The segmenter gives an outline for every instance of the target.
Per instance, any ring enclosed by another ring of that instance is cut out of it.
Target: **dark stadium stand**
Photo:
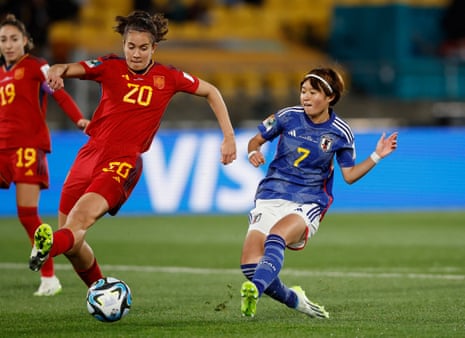
[[[248,121],[259,119],[284,105],[298,103],[298,86],[301,76],[313,67],[327,64],[341,68],[349,89],[348,95],[340,104],[346,116],[359,120],[365,118],[391,124],[437,124],[437,113],[433,113],[432,102],[456,100],[465,97],[465,81],[458,81],[465,76],[463,65],[443,60],[439,55],[432,55],[441,38],[437,22],[448,0],[370,0],[266,0],[259,6],[239,1],[234,5],[221,5],[219,1],[205,0],[209,8],[202,20],[170,21],[168,40],[161,43],[155,57],[157,61],[177,66],[217,85],[224,95],[236,125],[248,125]],[[54,23],[50,30],[50,43],[56,55],[69,55],[71,59],[96,56],[106,52],[121,52],[121,38],[112,31],[115,15],[125,15],[133,9],[130,1],[114,0],[89,0],[83,3],[78,23],[64,22]],[[174,98],[165,120],[167,126],[176,126],[179,119],[191,119],[189,112],[196,106],[196,120],[211,121],[212,115],[204,105],[182,95]],[[96,95],[92,86],[78,88],[85,107],[94,107],[88,101]],[[441,123],[461,123],[462,119],[450,121],[442,115]],[[192,4],[192,0],[181,0],[186,6]],[[170,2],[152,0],[158,5]],[[370,107],[369,113],[362,107]],[[395,113],[390,108],[398,108]]]

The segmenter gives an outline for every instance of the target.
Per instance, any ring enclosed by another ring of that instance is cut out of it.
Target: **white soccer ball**
[[[111,277],[105,277],[93,283],[88,290],[86,300],[87,298],[87,309],[92,316],[102,322],[114,322],[119,320],[129,312],[131,306],[132,300],[131,292],[129,286],[123,281],[119,279]]]

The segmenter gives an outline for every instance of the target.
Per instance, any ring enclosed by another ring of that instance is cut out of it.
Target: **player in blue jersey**
[[[301,82],[300,105],[283,109],[265,119],[258,127],[259,131],[248,143],[248,157],[251,164],[257,167],[265,163],[265,159],[259,148],[266,142],[279,138],[275,156],[270,164],[266,175],[258,185],[255,198],[255,208],[250,211],[248,231],[244,242],[241,259],[241,270],[248,280],[241,285],[241,311],[244,316],[254,316],[256,312],[256,305],[261,296],[265,294],[293,309],[317,318],[328,318],[329,314],[323,307],[310,301],[300,286],[290,288],[283,284],[279,277],[283,262],[285,249],[302,250],[305,246],[308,239],[315,234],[324,215],[333,201],[332,188],[333,182],[334,158],[338,164],[344,179],[348,184],[352,184],[369,172],[380,160],[393,152],[397,147],[397,132],[387,136],[383,133],[376,145],[375,150],[368,158],[357,164],[355,162],[355,152],[354,136],[349,125],[335,114],[333,106],[339,101],[344,90],[344,83],[339,73],[330,68],[317,68],[306,74]]]

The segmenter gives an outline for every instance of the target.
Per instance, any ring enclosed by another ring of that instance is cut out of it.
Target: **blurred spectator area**
[[[331,56],[342,60],[351,73],[354,90],[372,95],[394,97],[404,99],[457,99],[465,97],[465,84],[463,80],[465,73],[464,61],[456,58],[446,58],[441,55],[441,46],[444,41],[444,31],[442,25],[446,7],[450,1],[438,0],[422,1],[388,1],[366,2],[354,7],[353,2],[342,3],[334,8],[329,52]]]
[[[203,0],[208,11],[197,20],[188,20],[182,21],[170,19],[168,40],[161,42],[155,56],[157,61],[172,64],[208,80],[217,82],[226,97],[234,93],[238,84],[243,84],[251,95],[256,95],[263,81],[269,84],[275,95],[283,95],[290,84],[298,85],[299,79],[310,67],[327,62],[328,58],[325,52],[302,43],[303,36],[310,26],[314,26],[315,34],[320,41],[327,40],[330,26],[331,8],[325,0],[312,1],[311,10],[305,10],[309,1],[303,0],[265,0],[262,5],[254,5],[242,2],[223,4],[219,1]],[[81,8],[78,21],[63,21],[53,23],[50,28],[50,43],[56,55],[65,56],[69,59],[85,55],[90,57],[110,52],[121,53],[121,37],[113,31],[115,15],[127,15],[133,8],[131,1],[113,0],[87,0]],[[164,9],[169,4],[177,1],[153,1],[153,9]],[[193,0],[178,1],[187,7],[197,1]]]
[[[333,8],[332,23],[328,52],[331,56],[341,62],[351,77],[351,91],[359,97],[375,98],[383,102],[394,101],[403,113],[403,120],[411,123],[422,120],[426,123],[446,125],[465,124],[465,111],[463,105],[465,97],[465,43],[461,49],[459,44],[451,43],[448,33],[449,27],[463,26],[463,15],[451,15],[450,11],[457,11],[456,4],[464,3],[463,0],[423,0],[416,1],[341,1]],[[465,31],[461,40],[465,41]],[[453,46],[459,46],[455,51]]]
[[[113,31],[116,15],[126,15],[137,7],[148,10],[165,12],[170,21],[167,41],[162,41],[154,56],[157,62],[173,65],[213,83],[220,89],[228,105],[235,126],[247,126],[286,105],[298,104],[300,79],[308,70],[320,66],[337,67],[342,72],[348,88],[348,95],[337,105],[343,116],[365,123],[367,118],[373,123],[378,120],[383,124],[431,124],[436,122],[430,100],[445,101],[445,108],[449,101],[465,98],[465,81],[458,60],[446,60],[440,54],[441,34],[440,19],[450,0],[406,0],[402,1],[376,0],[274,0],[251,1],[231,0],[158,0],[147,1],[99,0],[83,0],[77,20],[65,20],[52,23],[49,32],[49,43],[56,60],[74,61],[113,52],[120,54],[122,49],[121,37]],[[163,125],[179,127],[183,122],[188,126],[215,120],[204,100],[180,93],[172,100]],[[95,107],[99,95],[91,82],[71,80],[70,85],[80,106],[90,115]],[[448,120],[442,113],[441,124]],[[462,77],[462,84],[456,82]]]
[[[280,105],[298,103],[299,85],[302,76],[313,67],[328,64],[331,60],[321,46],[321,41],[327,41],[330,27],[331,6],[325,0],[314,0],[310,8],[308,0],[267,0],[257,4],[241,1],[224,1],[204,0],[205,14],[184,20],[170,19],[167,40],[161,42],[155,54],[156,61],[173,65],[213,83],[219,88],[228,104],[235,123],[250,119],[261,118],[270,113]],[[55,22],[50,28],[50,45],[54,50],[53,55],[68,56],[68,61],[89,58],[111,52],[121,53],[122,46],[121,37],[113,31],[115,16],[128,14],[134,7],[130,1],[112,0],[87,0],[83,4],[77,21]],[[176,121],[182,120],[186,106],[190,108],[198,102],[205,103],[201,100],[180,94],[173,99],[171,110],[176,110]],[[89,84],[71,82],[80,88],[76,93],[80,105],[87,111],[94,109],[94,92],[87,96]],[[150,5],[156,12],[177,1],[153,1]],[[208,107],[202,106],[200,110],[206,114],[197,116],[198,120],[214,118]],[[317,47],[303,42],[311,30],[312,39],[319,42]],[[194,0],[182,0],[185,7],[192,6]],[[167,114],[167,121],[173,114]]]

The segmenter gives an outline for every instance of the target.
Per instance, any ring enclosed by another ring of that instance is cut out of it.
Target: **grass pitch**
[[[90,230],[87,238],[93,248],[105,274],[123,279],[130,285],[133,296],[133,306],[128,316],[115,323],[100,323],[88,314],[85,304],[86,289],[63,256],[55,259],[57,274],[63,285],[63,293],[51,298],[31,296],[38,286],[39,275],[28,270],[27,261],[30,250],[24,230],[15,218],[0,218],[1,233],[0,246],[0,337],[7,337],[261,337],[465,337],[465,243],[465,213],[426,213],[355,214],[328,214],[315,237],[310,240],[306,249],[299,252],[287,251],[281,279],[289,285],[302,285],[310,299],[325,306],[331,316],[329,320],[311,319],[266,297],[259,301],[256,318],[241,318],[239,288],[244,279],[239,271],[239,259],[243,240],[247,227],[247,215],[120,217],[104,217]],[[55,225],[54,218],[43,219]]]

